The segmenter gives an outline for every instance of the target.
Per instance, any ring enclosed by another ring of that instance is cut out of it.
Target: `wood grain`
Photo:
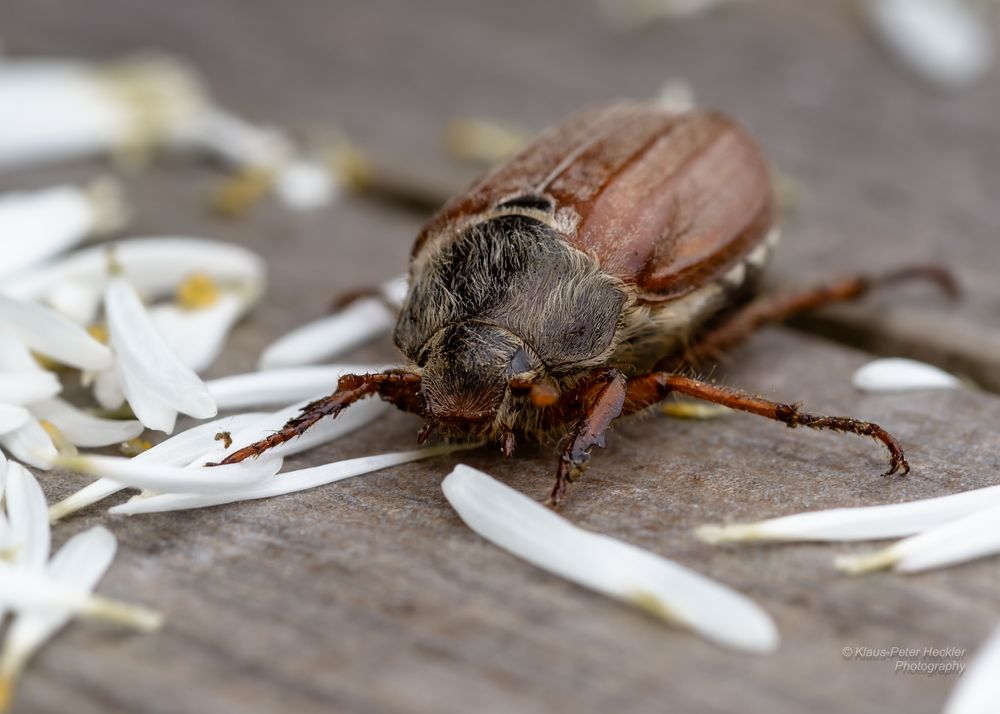
[[[455,460],[431,460],[287,497],[185,513],[111,519],[95,508],[56,527],[57,542],[98,522],[109,526],[121,540],[121,553],[100,591],[163,609],[169,626],[155,636],[135,636],[89,623],[72,626],[41,653],[23,680],[16,713],[114,712],[731,712],[938,712],[955,678],[893,674],[893,662],[844,660],[844,646],[975,647],[1000,616],[1000,561],[993,559],[919,576],[844,577],[832,570],[832,556],[857,547],[805,545],[714,548],[695,541],[691,529],[701,523],[752,519],[809,509],[907,500],[996,483],[1000,455],[1000,400],[985,392],[864,396],[849,387],[850,374],[871,355],[783,329],[766,330],[715,374],[727,383],[822,411],[878,421],[902,440],[914,469],[907,479],[879,479],[884,456],[869,440],[792,430],[747,415],[696,423],[653,418],[621,424],[570,496],[563,513],[582,525],[653,549],[746,592],[775,615],[784,643],[773,657],[752,657],[724,651],[520,563],[469,532],[445,503],[438,484]],[[433,177],[444,188],[467,181],[476,169],[443,160],[438,133],[448,117],[475,114],[504,118],[535,130],[582,107],[618,97],[649,97],[668,75],[689,78],[705,105],[720,107],[750,125],[781,169],[798,179],[802,201],[787,219],[776,279],[799,284],[836,274],[934,259],[953,264],[968,287],[966,302],[952,307],[923,287],[902,288],[856,308],[824,314],[830,330],[875,350],[935,356],[997,388],[998,284],[995,279],[1000,91],[996,78],[963,95],[933,95],[894,69],[855,27],[845,2],[808,10],[791,0],[763,2],[683,23],[617,34],[583,3],[493,3],[471,8],[457,0],[340,3],[210,0],[193,5],[136,0],[92,0],[86,7],[50,0],[8,0],[0,9],[6,51],[105,57],[150,45],[181,54],[203,69],[221,100],[244,113],[318,137],[337,125],[415,177]],[[267,300],[235,333],[213,376],[251,369],[262,346],[292,326],[320,315],[333,293],[379,281],[402,270],[421,216],[356,196],[316,214],[289,214],[268,202],[236,224],[213,218],[203,207],[219,176],[209,168],[171,161],[127,179],[137,218],[131,233],[207,235],[247,245],[267,256],[272,274]],[[394,413],[371,430],[290,461],[292,467],[411,446],[419,423]],[[540,499],[551,485],[554,455],[528,449],[508,461],[486,449],[461,458]],[[89,177],[103,166],[83,164],[0,176],[0,190]],[[50,500],[68,494],[85,480],[51,473],[43,481]],[[388,341],[360,350],[357,359],[391,359]]]

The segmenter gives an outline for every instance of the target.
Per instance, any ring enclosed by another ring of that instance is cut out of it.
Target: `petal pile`
[[[73,537],[50,559],[49,554],[51,540],[46,502],[38,483],[27,469],[0,456],[0,492],[5,506],[0,516],[0,533],[5,557],[0,558],[0,617],[8,613],[13,616],[6,629],[0,649],[0,710],[5,710],[11,700],[16,680],[33,654],[72,617],[102,619],[143,631],[155,630],[162,624],[162,617],[156,612],[94,595],[93,590],[112,562],[116,547],[116,540],[105,528],[95,527]]]

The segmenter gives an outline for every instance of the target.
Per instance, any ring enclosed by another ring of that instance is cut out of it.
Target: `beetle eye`
[[[508,376],[521,374],[527,372],[531,369],[530,359],[524,347],[517,349],[511,358],[507,371]]]

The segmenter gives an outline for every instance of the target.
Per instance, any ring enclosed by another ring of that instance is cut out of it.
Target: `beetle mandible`
[[[375,395],[425,419],[421,442],[437,427],[444,435],[491,440],[509,456],[519,436],[562,443],[550,504],[557,506],[617,417],[641,412],[675,392],[798,426],[870,435],[888,447],[890,462],[885,475],[910,471],[899,442],[879,425],[846,417],[822,416],[688,376],[691,366],[715,357],[762,325],[829,303],[857,298],[876,285],[912,277],[928,277],[953,290],[948,275],[932,267],[913,267],[876,278],[851,277],[800,294],[753,298],[761,270],[778,237],[773,185],[767,162],[755,142],[734,121],[715,111],[672,112],[654,104],[620,104],[580,114],[542,134],[521,152],[450,201],[422,229],[410,254],[409,289],[393,337],[406,362],[403,368],[342,377],[334,393],[309,405],[281,430],[228,456],[223,463],[240,461],[295,437],[326,416],[334,417],[356,400]]]

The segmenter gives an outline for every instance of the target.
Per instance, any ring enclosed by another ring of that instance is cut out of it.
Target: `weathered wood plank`
[[[170,625],[156,636],[131,636],[90,624],[74,626],[43,652],[25,678],[17,712],[301,712],[631,711],[938,711],[954,678],[894,675],[891,662],[844,661],[843,646],[975,646],[1000,613],[997,559],[914,577],[883,575],[854,580],[834,573],[830,557],[851,548],[810,545],[713,548],[695,541],[690,530],[701,523],[938,495],[996,482],[1000,399],[975,392],[885,397],[855,394],[848,377],[869,356],[783,330],[770,330],[733,356],[724,381],[814,409],[878,420],[902,439],[915,470],[907,480],[880,480],[884,456],[867,440],[790,430],[743,415],[705,424],[651,419],[621,425],[565,507],[567,517],[677,559],[749,593],[776,615],[785,643],[774,657],[756,658],[727,653],[522,564],[470,534],[443,500],[438,483],[454,460],[424,462],[294,496],[188,513],[111,520],[95,509],[58,527],[57,541],[97,522],[110,525],[123,546],[101,591],[163,608]],[[995,256],[998,86],[994,81],[967,95],[931,97],[891,69],[844,18],[843,9],[806,10],[789,0],[623,36],[606,32],[595,14],[576,4],[501,3],[476,8],[451,0],[414,5],[403,0],[349,4],[205,1],[194,14],[179,4],[93,0],[84,12],[47,0],[11,0],[0,9],[5,45],[11,50],[101,57],[152,44],[192,58],[227,103],[254,116],[306,130],[337,123],[418,175],[466,176],[441,160],[438,130],[454,114],[485,114],[538,128],[584,104],[652,93],[668,74],[689,77],[704,100],[747,120],[783,169],[803,183],[803,201],[789,222],[777,273],[796,282],[918,259],[949,259],[967,277],[971,298],[955,309],[919,287],[880,297],[840,323],[878,324],[872,349],[901,349],[904,325],[921,309],[971,324],[970,331],[930,341],[930,330],[912,329],[916,347],[938,346],[953,360],[970,334],[996,332],[996,295],[985,256]],[[217,176],[198,166],[168,165],[128,180],[138,208],[135,234],[192,233],[242,242],[269,257],[272,283],[267,301],[236,333],[214,374],[251,369],[261,346],[291,326],[321,314],[331,293],[394,275],[404,265],[417,217],[355,198],[315,215],[290,215],[267,203],[238,223],[222,222],[200,209]],[[372,430],[292,461],[295,466],[410,446],[418,422],[395,413]],[[485,449],[462,457],[534,496],[546,493],[554,464],[549,452],[527,448],[510,462]],[[3,176],[0,189],[90,176],[95,165]],[[44,481],[50,498],[65,495],[83,480],[57,473]],[[358,354],[375,361],[393,354],[385,341]],[[982,366],[985,347],[972,349],[968,364]]]

